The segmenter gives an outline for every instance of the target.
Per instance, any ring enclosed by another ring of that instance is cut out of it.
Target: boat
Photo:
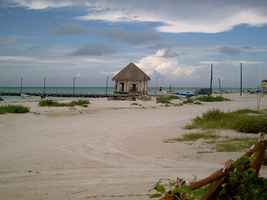
[[[178,91],[177,93],[176,91],[176,96],[180,97],[184,97],[188,98],[194,96],[195,94],[191,91]]]
[[[23,93],[21,93],[20,96],[24,98],[30,97],[31,96]]]

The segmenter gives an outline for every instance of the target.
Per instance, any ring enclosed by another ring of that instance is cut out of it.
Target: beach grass
[[[200,96],[198,97],[197,97],[193,100],[196,100],[204,102],[220,102],[225,101],[229,101],[231,100],[222,96]]]
[[[184,134],[180,137],[176,138],[168,139],[163,142],[167,143],[182,142],[192,142],[196,141],[200,139],[207,140],[215,140],[219,138],[221,136],[216,135],[213,131],[207,130],[209,131],[205,131],[193,132]]]
[[[176,99],[178,99],[178,97],[174,96],[169,96],[165,95],[167,96],[160,96],[156,98],[156,103],[169,104],[171,104],[171,100]]]
[[[31,110],[29,108],[24,106],[18,105],[2,105],[4,106],[0,106],[0,114],[13,113],[27,113]]]
[[[46,99],[47,100],[42,100],[39,102],[39,106],[44,107],[68,107],[79,106],[86,107],[91,103],[87,100],[82,100],[67,102],[60,102],[52,100]]]
[[[252,145],[256,143],[257,139],[253,138],[240,138],[236,139],[230,139],[222,141],[216,143],[216,151],[219,152],[238,152],[243,150],[246,149],[250,148]]]
[[[194,118],[191,123],[192,124],[186,125],[186,127],[184,128],[191,129],[197,128],[208,129],[232,129],[240,132],[251,133],[267,133],[267,113],[265,112],[261,112],[253,110],[245,109],[232,112],[223,112],[219,110],[215,109],[207,112],[202,115],[202,116]]]

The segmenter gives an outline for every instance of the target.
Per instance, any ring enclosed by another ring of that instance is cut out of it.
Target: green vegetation
[[[241,138],[239,139],[232,139],[221,141],[217,143],[216,144],[216,151],[219,152],[238,152],[243,150],[246,149],[250,148],[253,144],[255,144],[257,140],[252,138]]]
[[[42,100],[39,102],[39,106],[44,107],[68,107],[79,106],[86,107],[91,103],[87,100],[83,100],[73,101],[66,103],[62,103],[52,100],[51,100],[45,99],[47,100]]]
[[[184,134],[183,133],[182,137],[171,139],[166,140],[163,142],[167,143],[182,142],[196,141],[200,139],[209,140],[214,140],[220,137],[221,136],[215,135],[213,131],[203,131],[199,132],[195,132]]]
[[[267,113],[265,112],[261,112],[253,110],[246,109],[244,110],[240,110],[232,112],[223,112],[219,110],[212,110],[205,113],[200,117],[197,117],[193,119],[192,123],[186,126],[185,128],[190,129],[196,128],[213,129],[231,129],[242,132],[249,133],[258,133],[260,132],[267,133]]]
[[[233,163],[233,169],[225,177],[222,184],[218,188],[216,194],[213,199],[220,200],[262,200],[267,199],[267,178],[258,177],[254,169],[251,168],[252,158],[244,156],[239,159]],[[196,200],[205,199],[203,198],[207,193],[210,186],[214,188],[215,184],[208,184],[194,190],[190,189],[190,188],[183,179],[178,178],[174,181],[168,179],[165,181],[161,180],[156,183],[153,189],[153,194],[149,197],[159,199],[163,197],[170,197],[165,199],[182,200]]]
[[[194,132],[183,134],[182,137],[164,140],[165,143],[187,142],[194,142],[200,139],[204,140],[205,143],[214,145],[215,148],[217,152],[238,152],[248,148],[255,144],[257,140],[254,138],[233,138],[231,139],[227,137],[223,137],[217,134],[216,134],[212,131],[201,131],[197,132]]]
[[[171,104],[171,100],[176,99],[178,99],[178,97],[174,96],[160,96],[156,98],[156,103],[169,104]]]
[[[30,111],[31,110],[27,107],[26,107],[19,105],[3,105],[5,106],[0,106],[0,114],[11,113],[26,113]]]
[[[196,97],[195,100],[201,101],[204,102],[218,102],[225,101],[229,101],[231,100],[222,96],[198,96],[200,97]]]

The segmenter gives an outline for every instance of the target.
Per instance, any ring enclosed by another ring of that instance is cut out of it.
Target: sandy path
[[[29,200],[46,199],[150,199],[145,195],[158,178],[174,178],[178,176],[186,178],[191,178],[195,175],[202,177],[218,168],[226,158],[234,158],[239,154],[225,154],[197,155],[195,150],[190,146],[185,144],[168,144],[161,142],[167,138],[175,137],[183,132],[182,126],[195,116],[205,111],[216,107],[225,110],[242,108],[255,107],[255,97],[250,96],[242,98],[235,97],[235,101],[220,103],[211,103],[203,105],[187,105],[180,107],[155,107],[154,103],[148,102],[142,103],[147,109],[142,109],[130,105],[131,102],[109,102],[102,100],[93,100],[89,108],[80,110],[56,109],[39,108],[35,103],[24,103],[31,106],[35,114],[31,113],[23,115],[0,115],[0,196],[4,199],[25,199]]]

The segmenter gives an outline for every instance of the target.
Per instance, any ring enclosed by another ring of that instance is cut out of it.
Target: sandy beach
[[[227,111],[245,108],[256,109],[256,95],[245,95],[241,97],[237,94],[228,94],[224,95],[232,100],[228,102],[205,103],[201,105],[188,105],[167,107],[156,104],[155,99],[151,101],[137,101],[138,105],[132,105],[133,101],[109,101],[105,99],[90,99],[91,104],[86,108],[77,107],[71,108],[44,108],[38,106],[38,102],[25,100],[22,104],[31,108],[31,113],[25,114],[10,114],[0,115],[0,198],[6,200],[21,199],[25,200],[54,199],[61,200],[76,199],[150,199],[147,195],[155,182],[161,178],[170,178],[174,180],[177,176],[191,180],[195,177],[200,178],[205,176],[222,166],[226,159],[235,159],[243,153],[223,153],[213,152],[201,153],[202,149],[196,144],[192,145],[181,143],[163,143],[166,139],[173,138],[185,133],[184,126],[194,117],[206,111],[216,108]],[[261,107],[267,108],[267,98],[266,96]],[[261,170],[262,175],[267,176],[267,167]],[[231,131],[221,131],[225,134],[239,134]]]

